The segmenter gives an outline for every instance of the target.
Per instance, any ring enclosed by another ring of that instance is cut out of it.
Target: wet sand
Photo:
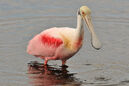
[[[128,11],[129,1],[127,0],[86,0],[69,0],[71,1],[57,0],[53,1],[47,0],[27,0],[29,1],[23,0],[2,0],[0,3],[0,62],[0,85],[3,86],[43,86],[47,85],[68,86],[128,86],[129,84],[129,47],[128,49],[129,43],[129,9]],[[78,8],[83,5],[87,5],[92,11],[92,18],[94,27],[97,34],[103,45],[102,49],[98,50],[93,49],[90,43],[90,34],[85,26],[85,35],[84,42],[83,46],[80,51],[67,62],[67,68],[60,67],[61,63],[60,61],[50,61],[48,68],[44,68],[42,60],[30,55],[26,54],[26,47],[30,39],[37,34],[44,30],[48,28],[55,27],[65,27],[63,26],[72,27],[76,27],[76,12]],[[27,65],[32,61],[38,61],[37,67]]]

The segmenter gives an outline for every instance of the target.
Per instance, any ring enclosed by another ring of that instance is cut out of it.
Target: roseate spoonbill
[[[82,6],[77,12],[77,26],[76,28],[62,27],[59,28],[55,27],[48,29],[35,36],[31,41],[30,39],[27,49],[28,54],[35,55],[33,56],[40,57],[42,59],[44,59],[44,65],[47,65],[48,60],[60,60],[62,61],[62,65],[65,65],[66,61],[71,57],[78,52],[81,47],[83,43],[84,30],[83,25],[83,19],[86,23],[87,27],[89,30],[91,34],[91,43],[94,48],[98,50],[99,49],[101,48],[101,44],[98,38],[95,33],[92,23],[91,18],[91,10],[86,6]]]

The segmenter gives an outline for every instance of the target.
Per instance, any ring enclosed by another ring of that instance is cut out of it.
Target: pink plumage
[[[55,28],[51,28],[44,31],[37,35],[31,40],[30,40],[28,45],[27,50],[28,53],[37,57],[40,57],[41,59],[45,59],[45,64],[47,64],[47,61],[50,60],[62,60],[62,64],[64,65],[67,59],[68,59],[76,53],[81,46],[82,38],[81,36],[78,40],[79,41],[75,41],[72,39],[76,38],[75,32],[76,33],[75,29],[71,28],[64,27],[60,28],[53,27]],[[71,48],[74,48],[74,50],[71,50]],[[67,43],[67,44],[65,43],[66,41]],[[72,45],[67,45],[70,44]],[[71,47],[70,49],[68,48]]]
[[[47,35],[43,34],[41,37],[41,39],[42,43],[47,45],[50,46],[56,47],[60,46],[63,42],[61,39],[52,37],[46,34]]]

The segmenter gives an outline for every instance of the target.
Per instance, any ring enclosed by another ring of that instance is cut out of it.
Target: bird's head
[[[91,18],[91,10],[86,6],[82,6],[81,8],[80,6],[79,13],[81,15],[85,22],[87,26],[87,27],[89,30],[91,34],[91,43],[94,48],[98,50],[99,49],[101,48],[101,43],[96,35],[95,31],[94,30]]]

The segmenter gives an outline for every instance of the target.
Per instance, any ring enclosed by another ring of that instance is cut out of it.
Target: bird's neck
[[[81,36],[83,39],[84,32],[83,24],[83,20],[81,16],[82,15],[77,15],[77,26],[76,30],[77,34],[76,32],[77,38],[78,39],[80,39]]]

